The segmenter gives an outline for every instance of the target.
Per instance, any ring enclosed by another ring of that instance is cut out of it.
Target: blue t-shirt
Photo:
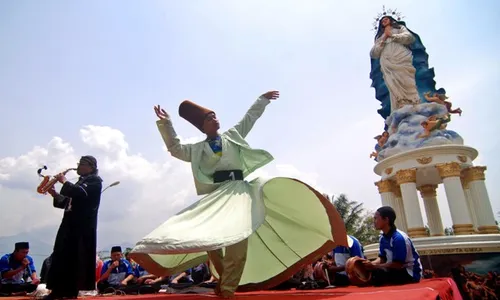
[[[386,235],[382,234],[379,241],[379,257],[385,258],[387,263],[396,262],[402,263],[406,269],[409,275],[413,277],[415,281],[420,281],[422,274],[422,267],[419,256],[411,240],[407,235],[407,234],[399,230],[393,230]]]
[[[138,263],[135,267],[134,273],[135,277],[139,278],[146,275],[150,275],[149,274],[144,268],[142,268]]]
[[[361,258],[365,258],[362,245],[361,244],[358,239],[350,235],[348,236],[353,240],[353,244],[350,248],[343,246],[337,246],[333,251],[333,255],[335,260],[335,264],[338,266],[345,266],[346,262],[349,258],[357,256]],[[343,271],[339,273],[345,274],[347,274]]]
[[[107,282],[111,285],[120,285],[123,280],[128,276],[130,275],[134,275],[134,272],[131,263],[125,259],[121,258],[119,266],[115,268],[111,271],[107,280]],[[103,275],[110,267],[113,262],[112,260],[107,260],[103,265],[102,272],[101,270],[101,275]]]
[[[15,275],[11,278],[3,278],[3,274],[6,272],[17,269],[22,266],[22,261],[15,260],[13,254],[4,254],[0,259],[0,273],[1,283],[5,284],[10,283],[18,284],[27,282],[27,279],[30,278],[33,273],[36,272],[33,259],[29,256],[25,257],[29,260],[28,266],[22,271]]]

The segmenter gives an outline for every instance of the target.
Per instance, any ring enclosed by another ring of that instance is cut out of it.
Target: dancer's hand
[[[35,285],[38,285],[40,283],[40,279],[39,280],[38,278],[33,280],[32,279],[31,284]]]
[[[154,106],[154,110],[158,118],[161,120],[169,117],[168,113],[158,105],[156,106]]]
[[[263,94],[262,96],[270,100],[275,100],[279,98],[279,91],[270,91],[268,92]]]

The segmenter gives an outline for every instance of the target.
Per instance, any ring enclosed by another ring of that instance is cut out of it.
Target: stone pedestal
[[[444,230],[437,200],[437,195],[436,193],[437,185],[423,185],[418,188],[421,194],[423,200],[429,228],[430,234],[432,236],[444,236]]]
[[[397,214],[396,226],[412,237],[423,237],[427,235],[424,227],[422,214],[418,199],[417,188],[421,191],[429,224],[431,235],[443,235],[443,226],[436,198],[434,193],[427,195],[425,190],[434,188],[440,184],[444,185],[452,220],[455,235],[469,235],[477,232],[490,234],[499,232],[486,188],[484,172],[487,168],[473,166],[473,162],[478,155],[477,150],[471,147],[460,145],[440,145],[438,146],[428,146],[393,155],[377,163],[373,171],[382,179],[377,184],[384,205],[392,206]]]
[[[403,204],[405,208],[405,214],[408,227],[407,232],[410,237],[423,237],[427,236],[426,230],[424,226],[423,220],[419,203],[417,191],[416,186],[416,169],[408,169],[404,170],[400,170],[396,173],[396,177],[397,183],[400,187],[402,196]]]
[[[460,177],[461,173],[460,163],[453,162],[449,163],[446,163],[435,165],[443,181],[452,219],[454,232],[456,235],[473,234],[474,232],[473,226],[461,181]]]

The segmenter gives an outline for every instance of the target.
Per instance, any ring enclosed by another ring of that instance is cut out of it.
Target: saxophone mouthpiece
[[[41,174],[43,170],[47,170],[47,166],[44,165],[43,167],[37,170],[37,174],[40,175],[41,175]]]

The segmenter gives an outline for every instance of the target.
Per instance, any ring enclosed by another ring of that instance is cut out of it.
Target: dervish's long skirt
[[[278,177],[267,181],[258,178],[250,182],[244,181],[228,181],[200,200],[169,219],[136,244],[130,256],[150,273],[161,276],[177,274],[208,260],[207,251],[222,249],[235,244],[248,238],[247,258],[239,285],[238,291],[267,289],[287,280],[305,265],[311,263],[330,251],[337,245],[347,246],[346,232],[343,221],[333,205],[323,195],[306,184],[295,179]]]

